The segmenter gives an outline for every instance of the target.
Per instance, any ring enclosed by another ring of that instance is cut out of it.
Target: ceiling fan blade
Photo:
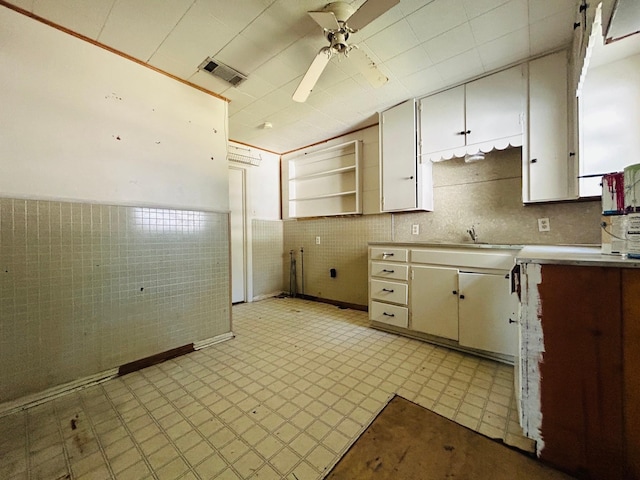
[[[378,88],[387,83],[388,79],[378,68],[371,58],[362,50],[360,48],[354,47],[349,52],[348,57],[358,68],[362,74],[374,88]]]
[[[318,53],[312,62],[293,95],[293,100],[297,102],[305,102],[319,78],[332,56],[331,48],[327,47],[323,47]]]
[[[306,13],[308,13],[313,19],[317,23],[324,29],[329,30],[336,30],[340,28],[340,26],[334,13],[330,11],[310,11]]]
[[[367,0],[347,21],[348,26],[353,30],[356,31],[361,29],[393,7],[401,1],[399,0]]]

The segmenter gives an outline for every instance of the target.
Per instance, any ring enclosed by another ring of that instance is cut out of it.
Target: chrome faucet
[[[474,243],[477,243],[479,237],[478,236],[475,230],[475,226],[473,224],[470,229],[467,229],[467,232]]]

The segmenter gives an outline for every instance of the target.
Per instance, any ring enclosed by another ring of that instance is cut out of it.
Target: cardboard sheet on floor
[[[544,465],[530,456],[488,438],[396,395],[325,478],[333,480],[386,479],[439,480],[443,479],[470,480],[527,480],[531,479],[566,480],[573,478]]]

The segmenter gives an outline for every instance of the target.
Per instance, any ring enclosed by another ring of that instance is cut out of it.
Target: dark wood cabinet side
[[[624,437],[626,461],[625,480],[640,480],[640,269],[623,269],[622,274],[623,306],[624,383]]]
[[[621,268],[612,268],[557,265],[543,265],[540,285],[541,317],[545,349],[540,367],[541,385],[542,434],[544,443],[540,458],[578,477],[591,479],[622,478],[623,462],[623,402]]]

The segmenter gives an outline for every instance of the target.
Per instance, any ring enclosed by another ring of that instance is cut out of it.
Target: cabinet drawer
[[[371,260],[379,260],[399,262],[406,262],[408,259],[408,249],[398,248],[372,247],[371,250]]]
[[[437,265],[445,265],[456,266],[460,269],[469,268],[477,268],[509,270],[513,267],[515,260],[515,251],[506,251],[498,252],[489,250],[471,249],[458,249],[433,248],[429,249],[415,249],[411,251],[411,261],[414,263]]]
[[[393,279],[398,280],[408,280],[408,265],[402,265],[389,263],[377,262],[372,262],[371,267],[371,276]]]
[[[371,279],[371,298],[373,299],[386,301],[406,305],[408,298],[408,288],[406,284]]]
[[[400,327],[407,328],[408,326],[408,308],[372,301],[371,303],[370,320]]]

